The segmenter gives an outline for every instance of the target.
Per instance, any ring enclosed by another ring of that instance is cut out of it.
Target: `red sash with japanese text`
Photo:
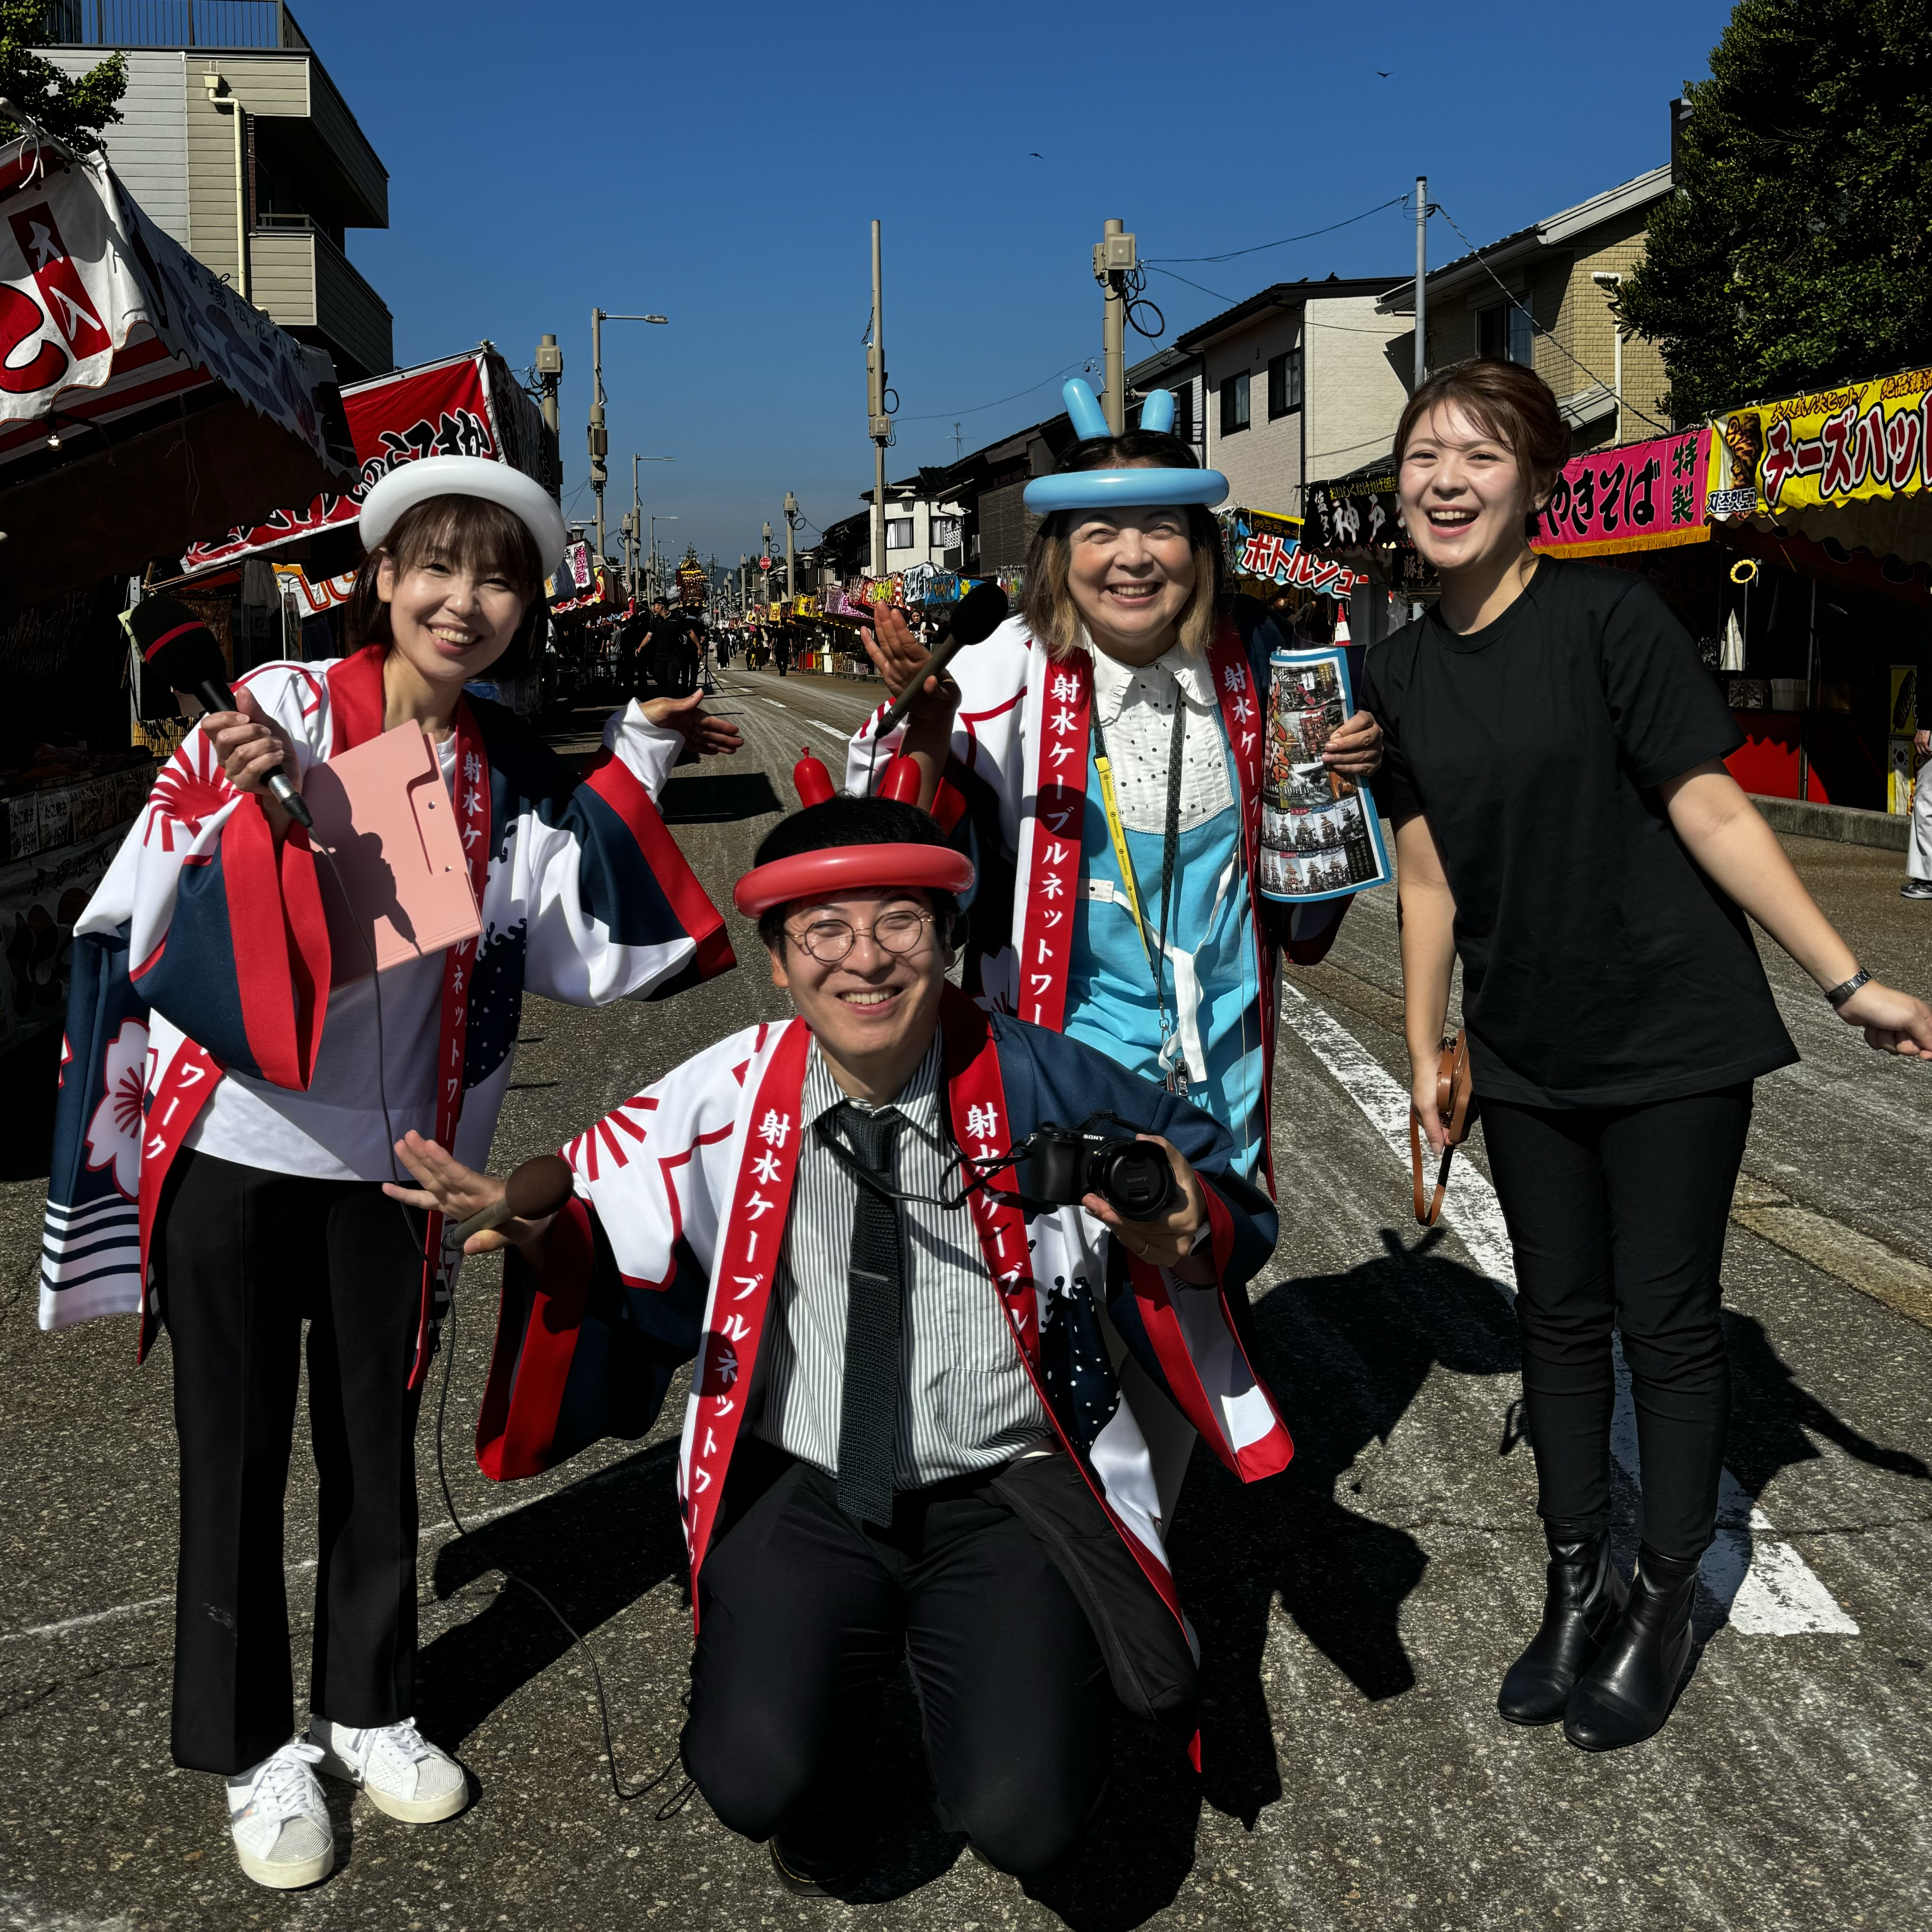
[[[1074,909],[1082,885],[1082,835],[1085,805],[1092,682],[1091,662],[1084,652],[1076,652],[1064,661],[1048,663],[1044,670],[1039,727],[1040,743],[1024,898],[1019,910],[1016,1001],[1019,1017],[1054,1031],[1063,1030],[1075,922]]]
[[[753,1102],[732,1201],[722,1228],[712,1275],[710,1324],[702,1340],[693,1381],[693,1403],[682,1470],[682,1503],[695,1612],[697,1578],[709,1541],[742,1414],[743,1399],[757,1354],[789,1214],[800,1148],[802,1094],[811,1034],[803,1019],[794,1018],[786,1028],[766,1065]]]

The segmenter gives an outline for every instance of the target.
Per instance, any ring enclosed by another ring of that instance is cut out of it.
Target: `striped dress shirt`
[[[932,1204],[960,1186],[958,1155],[944,1113],[940,1044],[938,1036],[905,1088],[887,1106],[904,1118],[896,1150],[897,1187],[928,1199],[901,1203],[904,1288],[894,1486],[905,1490],[1003,1463],[1049,1436],[1049,1424],[1014,1343],[967,1208]],[[835,1476],[838,1468],[851,1243],[860,1184],[824,1144],[816,1124],[847,1100],[812,1042],[801,1096],[801,1142],[789,1221],[746,1418],[752,1433]]]

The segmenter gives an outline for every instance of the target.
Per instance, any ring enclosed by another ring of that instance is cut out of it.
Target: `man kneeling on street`
[[[735,896],[759,928],[796,1017],[745,1030],[698,1054],[568,1144],[572,1193],[556,1216],[470,1237],[470,1252],[509,1242],[496,1348],[478,1432],[481,1466],[499,1480],[549,1468],[603,1436],[641,1436],[680,1364],[694,1360],[679,1483],[698,1622],[683,1761],[720,1820],[770,1852],[791,1889],[839,1893],[866,1869],[872,1830],[862,1794],[884,1692],[904,1656],[914,1680],[938,1818],[996,1867],[1023,1876],[1050,1870],[1075,1850],[1106,1794],[1115,1703],[1166,1726],[1198,1762],[1195,1640],[1175,1597],[1162,1538],[1195,1433],[1244,1480],[1278,1472],[1292,1445],[1259,1378],[1244,1286],[1272,1251],[1276,1220],[1270,1202],[1231,1171],[1228,1136],[1203,1113],[1061,1035],[982,1010],[946,981],[970,864],[904,795],[837,798],[809,758],[798,773],[808,806],[772,831]],[[422,1187],[402,1198],[460,1218],[504,1204],[505,1187],[412,1136],[401,1148]]]

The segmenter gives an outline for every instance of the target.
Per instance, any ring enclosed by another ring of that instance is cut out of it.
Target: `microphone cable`
[[[591,1668],[604,1746],[607,1772],[614,1796],[621,1804],[640,1799],[662,1784],[681,1761],[677,1752],[654,1775],[627,1788],[620,1774],[609,1700],[596,1651],[547,1593],[528,1579],[504,1564],[492,1564],[506,1580],[525,1590],[543,1606],[587,1660]],[[387,1100],[380,970],[370,933],[364,930],[340,875],[334,853],[312,832],[309,844],[327,860],[331,874],[368,961],[376,1036],[376,1086],[392,1181],[399,1186],[404,1184],[398,1166],[393,1126]],[[458,1512],[446,1472],[444,1452],[444,1425],[454,1359],[455,1303],[453,1280],[439,1341],[446,1355],[436,1406],[434,1440],[437,1478],[449,1523],[459,1540],[472,1534]],[[682,1786],[659,1805],[653,1816],[662,1822],[676,1815],[688,1802],[695,1783],[687,1775]],[[397,1200],[412,1245],[428,1269],[433,1268],[424,1235],[418,1236],[407,1204]],[[688,1689],[682,1700],[688,1707]]]

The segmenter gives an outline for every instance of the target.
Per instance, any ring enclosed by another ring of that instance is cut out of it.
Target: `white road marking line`
[[[853,734],[841,730],[835,725],[806,717],[803,722],[813,728],[826,733],[843,741],[849,742]]]
[[[781,701],[767,698],[764,698],[761,700],[777,708],[789,708]]]
[[[1778,1539],[1772,1522],[1726,1468],[1721,1472],[1716,1538],[1701,1564],[1700,1581],[1741,1635],[1860,1634],[1858,1627],[1791,1545]],[[1354,1036],[1295,987],[1284,982],[1280,1016],[1348,1094],[1406,1169],[1408,1166],[1408,1095]],[[1513,1302],[1515,1289],[1512,1252],[1500,1204],[1486,1179],[1466,1161],[1456,1171],[1443,1211],[1471,1258]],[[1616,1350],[1617,1398],[1611,1445],[1613,1456],[1634,1481],[1639,1479],[1637,1438],[1628,1377],[1619,1345]]]

